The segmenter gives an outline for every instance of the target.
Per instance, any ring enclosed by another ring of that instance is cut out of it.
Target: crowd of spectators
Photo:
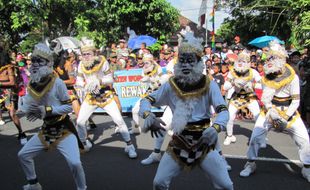
[[[225,43],[220,44],[213,48],[208,44],[204,46],[202,60],[205,64],[205,68],[203,72],[211,78],[216,81],[221,89],[227,77],[229,70],[236,59],[238,54],[243,50],[250,51],[251,57],[251,68],[256,69],[262,77],[264,74],[263,68],[266,58],[267,47],[261,49],[253,47],[246,47],[242,44],[239,36],[237,36],[233,39],[233,43],[229,46]],[[168,67],[169,63],[174,62],[175,64],[178,53],[177,46],[168,46],[168,44],[163,44],[161,50],[152,53],[145,43],[142,43],[139,49],[132,50],[128,48],[126,40],[121,39],[117,43],[113,43],[102,51],[98,50],[98,55],[104,55],[110,63],[110,69],[113,71],[143,68],[144,64],[142,60],[145,54],[153,54],[155,61],[162,67]],[[301,95],[301,99],[300,112],[307,126],[310,124],[310,97],[310,89],[310,71],[309,52],[307,48],[301,51],[294,50],[288,50],[289,56],[286,62],[291,65],[300,79]],[[21,89],[20,95],[24,95],[25,86],[28,82],[28,78],[29,74],[28,69],[31,64],[31,53],[24,53],[12,51],[10,55],[11,64],[17,65],[20,69],[20,72],[24,81],[24,85]],[[250,111],[245,110],[241,111],[237,117],[241,119],[247,118],[251,119]],[[78,64],[79,56],[73,52],[70,52],[74,58],[72,61],[76,69]],[[262,89],[256,89],[256,94],[260,100]],[[227,99],[229,99],[229,94],[222,89],[222,95]],[[1,119],[0,121],[0,125],[5,123]]]

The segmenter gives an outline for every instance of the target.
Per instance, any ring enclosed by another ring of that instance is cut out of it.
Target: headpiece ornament
[[[181,32],[180,32],[183,38],[179,45],[179,53],[194,53],[198,56],[201,57],[202,55],[203,47],[201,44],[203,40],[201,39],[203,38],[196,38],[194,35],[193,30],[192,32],[189,26],[186,26],[186,30],[182,29]]]
[[[32,53],[32,57],[34,57],[38,56],[47,60],[51,62],[53,62],[53,51],[51,51],[49,47],[45,44],[43,43],[40,43],[36,44]]]
[[[284,47],[281,45],[276,41],[271,41],[269,44],[269,49],[267,53],[267,59],[273,57],[280,58],[278,59],[283,59],[285,60],[288,56],[288,54]]]
[[[96,50],[94,42],[92,39],[89,39],[85,37],[82,37],[81,40],[81,52],[91,51],[95,51]]]

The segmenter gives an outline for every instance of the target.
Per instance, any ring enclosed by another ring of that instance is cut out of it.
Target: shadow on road
[[[81,159],[83,164],[87,180],[88,190],[147,190],[152,189],[152,182],[156,172],[157,164],[146,166],[141,165],[140,161],[151,153],[153,144],[150,134],[131,135],[133,141],[139,148],[137,151],[138,155],[138,159],[129,159],[124,151],[125,143],[123,143],[119,146],[114,146],[114,142],[123,141],[120,135],[113,135],[114,129],[109,128],[111,121],[102,123],[98,122],[98,129],[91,131],[96,139],[103,135],[102,141],[95,145],[93,149],[88,153],[81,155]],[[242,169],[246,161],[238,159],[228,159],[227,160],[233,168],[230,174],[236,190],[281,190],[286,189],[303,190],[309,188],[309,184],[301,177],[300,169],[297,165],[262,161],[257,162],[257,172],[248,178],[240,178],[239,173]],[[65,160],[58,151],[49,151],[39,155],[35,159],[36,170],[40,182],[45,190],[74,190],[75,187],[73,179]],[[6,135],[0,134],[0,163],[1,189],[6,190],[12,190],[21,189],[22,185],[26,183],[26,180],[18,161],[17,154],[21,147],[18,142],[15,135]],[[207,179],[199,168],[195,168],[192,172],[183,172],[172,181],[170,190],[198,190],[213,189],[211,182]],[[266,149],[261,149],[260,156],[264,157],[283,158],[287,158],[271,146],[269,144]],[[250,137],[251,130],[243,127],[237,127],[236,133]],[[28,132],[35,132],[39,129],[28,130]],[[125,120],[128,126],[129,117]]]

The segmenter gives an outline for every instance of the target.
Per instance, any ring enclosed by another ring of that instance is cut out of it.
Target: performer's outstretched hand
[[[158,133],[160,136],[164,136],[163,135],[161,131],[161,130],[165,131],[167,130],[160,125],[162,125],[166,126],[166,124],[160,119],[156,118],[155,114],[150,112],[148,116],[146,117],[144,121],[143,129],[146,133],[149,130],[151,130],[151,135],[154,139],[154,134],[157,139],[158,137]]]
[[[160,119],[158,119],[156,118],[154,123],[152,124],[150,128],[151,132],[151,135],[154,139],[154,134],[157,139],[158,137],[158,133],[162,138],[163,136],[163,135],[161,131],[161,130],[165,131],[167,130],[160,125],[162,125],[166,126],[166,124]]]
[[[29,111],[31,112],[27,113],[27,120],[32,121],[34,121],[38,119],[44,119],[46,115],[46,110],[45,106],[41,105],[43,106],[31,106],[29,109]]]
[[[100,81],[96,78],[92,79],[92,81],[86,84],[85,88],[87,92],[93,93],[95,94],[99,94],[100,85]]]
[[[198,141],[197,144],[196,148],[198,149],[200,146],[205,145],[209,146],[214,145],[216,145],[218,138],[218,133],[214,127],[210,127],[206,128],[203,132],[202,135]]]
[[[269,115],[271,119],[274,126],[281,131],[285,129],[287,125],[287,123],[288,123],[286,119],[281,116],[280,115],[276,109],[272,108],[269,111]]]
[[[33,122],[40,118],[40,115],[37,113],[29,112],[31,113],[27,113],[26,116],[27,120],[31,122]]]

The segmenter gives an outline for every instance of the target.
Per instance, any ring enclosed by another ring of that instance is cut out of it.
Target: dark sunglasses
[[[83,53],[82,56],[90,56],[94,54],[91,53]]]
[[[32,57],[31,60],[32,65],[37,66],[46,66],[49,62],[49,61],[43,58],[37,57]]]

